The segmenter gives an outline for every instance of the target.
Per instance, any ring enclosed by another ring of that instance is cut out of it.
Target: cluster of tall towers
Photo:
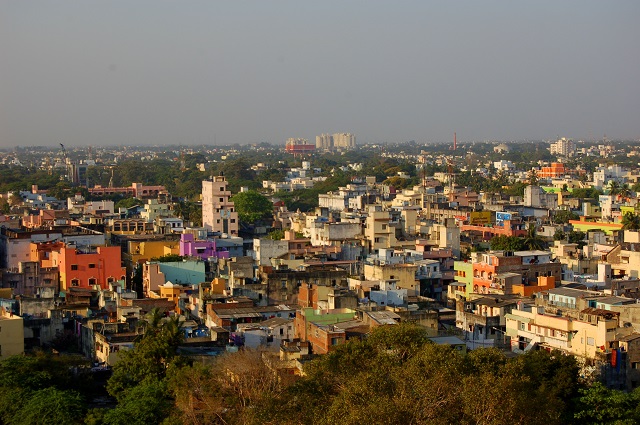
[[[322,134],[316,137],[316,149],[327,150],[335,149],[340,148],[355,148],[356,144],[356,139],[354,134],[348,133],[335,133],[331,135],[329,134]]]

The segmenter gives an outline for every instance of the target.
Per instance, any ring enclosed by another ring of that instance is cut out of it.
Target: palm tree
[[[527,230],[527,234],[524,238],[523,243],[524,247],[529,250],[542,250],[546,248],[546,242],[539,236],[537,234],[536,228],[534,223],[529,223]]]
[[[624,230],[640,230],[640,215],[630,212],[624,214],[621,222]]]
[[[154,308],[146,314],[145,319],[147,326],[145,330],[145,334],[154,334],[158,333],[161,327],[161,323],[164,315],[158,307]]]
[[[611,180],[608,185],[608,186],[610,193],[608,193],[612,196],[617,196],[620,192],[620,184],[615,180]]]
[[[629,198],[631,195],[631,190],[628,184],[624,183],[626,184],[621,185],[618,191],[618,197],[621,198]]]

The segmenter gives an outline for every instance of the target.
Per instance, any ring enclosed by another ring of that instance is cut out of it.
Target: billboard
[[[513,216],[513,214],[509,212],[496,212],[496,225],[499,226],[503,226],[505,220],[512,220]]]
[[[481,225],[490,224],[492,221],[492,211],[481,211],[479,212],[471,212],[469,216],[469,223],[472,225]]]

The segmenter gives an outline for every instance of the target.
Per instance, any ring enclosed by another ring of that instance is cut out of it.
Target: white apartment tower
[[[356,144],[356,140],[354,135],[350,133],[335,133],[332,135],[324,133],[316,137],[316,149],[325,150],[329,150],[339,148],[345,148],[350,149],[355,148]]]
[[[555,155],[563,156],[567,157],[575,155],[576,149],[575,143],[572,139],[562,138],[553,143],[550,144],[550,154]]]
[[[231,192],[226,189],[228,183],[223,175],[219,175],[211,178],[202,182],[202,213],[203,227],[210,231],[224,233],[231,235],[237,236],[239,227],[238,218],[238,214],[235,209],[233,201],[230,200]]]
[[[333,136],[333,146],[336,148],[355,148],[356,144],[355,136],[350,133],[334,133]]]
[[[333,138],[331,135],[323,133],[322,135],[316,136],[316,149],[327,150],[331,149],[333,146]]]

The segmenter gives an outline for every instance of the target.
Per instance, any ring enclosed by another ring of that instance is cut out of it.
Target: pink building
[[[229,252],[224,248],[217,248],[215,240],[195,240],[194,234],[182,234],[181,237],[179,247],[181,256],[196,257],[206,261],[209,257],[222,258],[230,258]]]

